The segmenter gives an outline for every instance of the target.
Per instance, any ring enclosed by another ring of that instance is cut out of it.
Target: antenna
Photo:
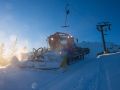
[[[109,30],[111,30],[111,26],[110,22],[100,22],[102,23],[98,23],[97,25],[97,29],[100,33],[101,32],[102,39],[103,45],[104,53],[108,53],[107,46],[106,48],[105,35],[106,35],[105,32]]]
[[[68,22],[68,16],[70,13],[70,11],[68,7],[69,7],[69,4],[66,4],[65,9],[65,25],[61,27],[66,28],[68,28],[69,27]]]

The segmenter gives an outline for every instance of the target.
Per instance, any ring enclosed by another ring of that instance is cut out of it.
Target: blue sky
[[[54,33],[55,32],[60,31],[58,32],[68,32],[80,40],[78,41],[95,41],[100,42],[101,38],[100,34],[96,29],[96,24],[99,22],[106,20],[106,21],[110,21],[112,24],[112,29],[109,33],[108,31],[109,36],[106,36],[107,41],[115,42],[120,44],[120,42],[118,38],[120,34],[120,17],[119,19],[120,13],[120,7],[119,5],[120,1],[118,0],[0,0],[0,42],[8,42],[11,38],[16,37],[17,37],[19,41],[22,45],[27,44],[32,48],[32,47],[36,47],[47,46],[46,39],[49,35]],[[64,23],[65,15],[64,9],[67,2],[69,2],[70,14],[68,17],[68,21],[70,26],[67,31],[64,31],[66,30],[60,27],[65,24]]]

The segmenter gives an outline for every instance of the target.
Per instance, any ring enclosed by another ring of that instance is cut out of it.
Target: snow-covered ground
[[[95,57],[96,55],[92,55],[94,57],[90,57],[91,55],[88,55],[84,60],[80,60],[67,67],[65,70],[60,69],[54,70],[45,70],[21,68],[18,67],[13,65],[6,68],[1,68],[0,71],[0,90],[119,90],[120,88],[120,84],[119,86],[120,80],[120,53],[113,53],[115,54],[104,55],[97,57]],[[95,54],[94,49],[93,51],[94,53],[91,54]]]

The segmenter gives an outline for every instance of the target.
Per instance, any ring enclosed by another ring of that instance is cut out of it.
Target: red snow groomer
[[[62,53],[66,53],[67,58],[69,63],[73,61],[80,60],[80,59],[84,59],[84,55],[89,53],[90,49],[89,51],[89,48],[83,48],[76,46],[74,39],[75,38],[71,35],[66,33],[59,32],[54,33],[56,34],[51,35],[48,37],[48,41],[50,48],[50,50],[54,50],[54,51]]]
[[[55,69],[64,68],[69,64],[70,64],[74,61],[84,59],[84,55],[88,54],[89,53],[89,49],[87,48],[83,48],[76,46],[74,39],[75,38],[71,35],[66,33],[56,32],[55,34],[51,35],[48,37],[48,41],[50,48],[50,49],[45,50],[42,48],[35,49],[34,47],[33,52],[33,53],[28,56],[28,60],[25,61],[21,63],[20,67],[25,68],[23,67],[38,69],[47,70],[51,70]]]

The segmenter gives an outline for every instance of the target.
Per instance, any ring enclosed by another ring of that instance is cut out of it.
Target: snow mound
[[[11,60],[11,64],[14,65],[18,65],[20,62],[16,56],[14,56]]]

